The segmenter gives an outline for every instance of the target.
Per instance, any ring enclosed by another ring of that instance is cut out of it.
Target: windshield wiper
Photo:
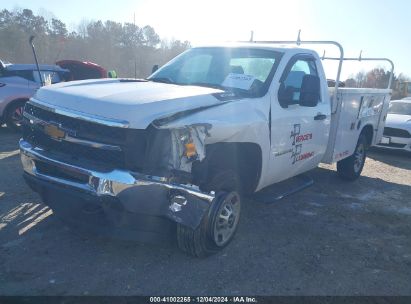
[[[157,78],[147,78],[146,80],[150,81],[163,83],[180,85],[189,86],[198,86],[212,88],[235,93],[245,95],[250,95],[250,91],[245,89],[238,88],[232,87],[228,87],[218,84],[214,84],[202,82],[184,83],[177,83],[166,77],[159,77]]]
[[[243,93],[249,92],[249,90],[240,88],[224,86],[219,84],[214,84],[198,82],[196,83],[190,83],[189,85],[201,86],[214,88],[219,89],[226,91],[232,91],[241,92],[245,92]]]
[[[230,89],[230,88],[222,86],[223,85],[215,84],[200,82],[194,82],[192,83],[188,83],[185,85],[195,86],[199,86],[212,88],[224,90],[225,91]]]
[[[146,80],[156,82],[162,83],[173,84],[177,84],[169,78],[165,77],[159,77],[157,78],[150,78]]]
[[[194,83],[189,83],[185,85],[201,86],[218,89],[222,90],[226,92],[231,92],[237,95],[245,96],[249,96],[253,93],[249,90],[238,88],[233,87],[229,87],[218,84],[213,84],[200,82],[196,82]]]

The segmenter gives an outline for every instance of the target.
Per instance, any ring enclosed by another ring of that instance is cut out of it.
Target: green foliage
[[[178,40],[168,41],[162,40],[152,27],[148,25],[141,27],[131,23],[120,23],[112,21],[104,21],[82,22],[79,26],[77,31],[68,32],[66,24],[55,18],[48,20],[41,16],[37,16],[29,9],[13,12],[3,9],[0,13],[0,59],[16,63],[33,63],[34,59],[28,42],[30,35],[36,35],[35,46],[40,63],[54,64],[57,60],[70,59],[94,62],[109,70],[115,70],[120,77],[146,77],[151,73],[152,65],[157,64],[161,65],[191,46],[187,41],[182,42]]]

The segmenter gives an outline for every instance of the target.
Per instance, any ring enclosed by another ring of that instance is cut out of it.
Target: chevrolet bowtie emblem
[[[60,128],[60,126],[52,124],[48,124],[44,126],[44,132],[49,136],[54,139],[59,140],[64,139],[66,135],[66,132]]]

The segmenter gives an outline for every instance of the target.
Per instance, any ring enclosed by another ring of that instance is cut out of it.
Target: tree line
[[[375,68],[367,72],[363,71],[359,72],[355,75],[351,75],[345,82],[345,87],[364,88],[387,88],[391,72],[386,70],[382,68]],[[392,99],[399,99],[405,97],[404,92],[400,91],[400,84],[406,81],[411,81],[411,79],[403,74],[399,74],[397,77],[394,72],[392,80],[391,89],[393,90]]]
[[[16,63],[33,63],[34,59],[28,42],[31,35],[35,35],[35,45],[38,57],[40,63],[54,64],[57,60],[70,59],[94,62],[109,70],[115,70],[120,77],[148,77],[154,64],[163,64],[191,46],[187,41],[161,39],[152,26],[147,25],[140,27],[133,23],[121,23],[108,20],[104,22],[100,21],[82,22],[76,31],[69,31],[65,23],[55,17],[48,20],[42,16],[34,14],[31,10],[27,9],[16,11],[10,11],[3,9],[0,13],[0,60]]]
[[[160,38],[153,27],[148,25],[140,27],[133,23],[121,23],[108,20],[104,22],[100,21],[81,22],[76,31],[69,32],[65,23],[55,17],[47,19],[40,15],[35,15],[29,8],[16,11],[10,11],[3,9],[0,13],[0,60],[4,60],[17,63],[33,63],[33,57],[28,41],[31,34],[36,36],[35,42],[37,53],[40,63],[52,64],[61,59],[71,59],[94,62],[110,70],[115,70],[120,77],[147,77],[151,72],[152,67],[156,64],[161,65],[190,47],[190,43],[186,41],[175,40],[169,41]],[[382,68],[375,68],[367,72],[360,72],[348,78],[345,82],[347,87],[357,87],[386,88],[391,73]],[[401,75],[394,75],[392,84],[393,98],[402,98],[401,93],[398,89],[401,82],[410,80],[407,76]]]

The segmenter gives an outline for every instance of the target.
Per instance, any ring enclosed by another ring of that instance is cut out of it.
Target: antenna
[[[36,53],[35,50],[34,44],[33,42],[35,37],[33,34],[31,37],[30,35],[29,43],[31,46],[33,53],[36,65],[37,70],[39,77],[41,87],[42,85],[43,87],[45,83],[43,81],[39,66]]]
[[[361,61],[362,59],[362,51],[361,49],[360,54],[358,60]]]
[[[251,31],[250,42],[253,42],[254,31]]]

